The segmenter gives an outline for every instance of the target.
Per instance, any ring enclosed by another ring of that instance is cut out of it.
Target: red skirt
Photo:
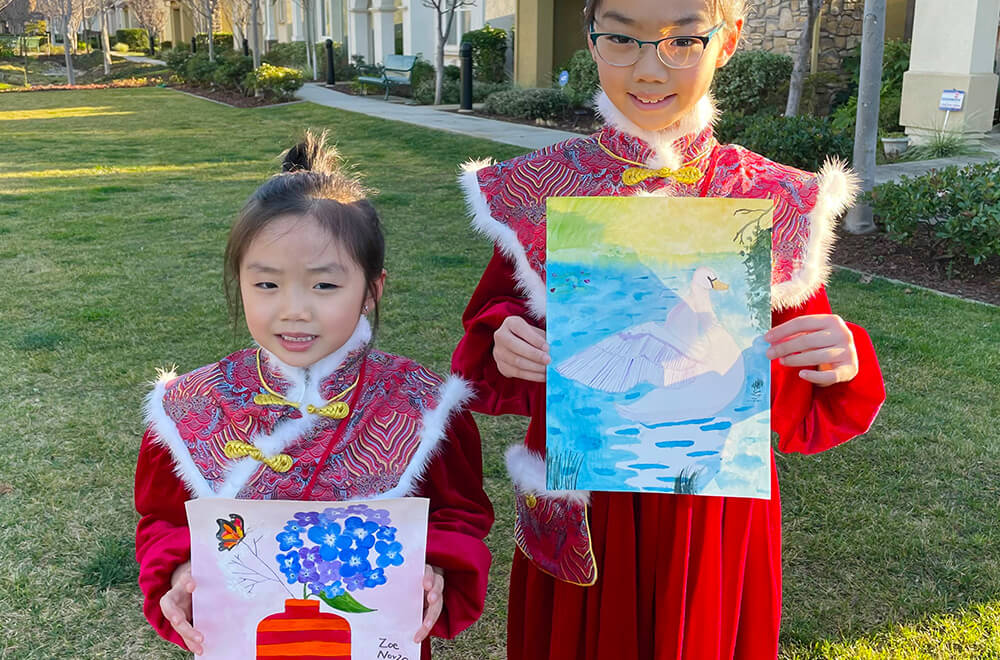
[[[780,501],[772,456],[772,500],[694,496],[617,493],[591,493],[591,535],[599,573],[597,584],[586,588],[568,584],[539,571],[521,552],[516,550],[512,569],[508,621],[508,658],[512,660],[564,660],[769,659],[777,656],[781,608]]]

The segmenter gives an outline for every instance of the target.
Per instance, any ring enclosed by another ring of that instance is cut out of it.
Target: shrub
[[[506,83],[491,83],[473,80],[473,103],[484,102],[490,95],[510,89]],[[428,105],[433,103],[435,91],[435,82],[433,77],[420,82],[416,87],[412,87],[412,97],[419,104]],[[442,103],[451,104],[460,103],[461,85],[460,81],[447,79],[443,80],[442,91]]]
[[[113,48],[121,52],[132,51],[134,52],[145,51],[149,49],[149,44],[148,35],[145,30],[137,28],[118,29],[115,34],[115,41],[117,42]],[[126,47],[124,51],[118,48],[119,44],[124,44]]]
[[[486,100],[485,110],[487,113],[525,119],[553,119],[565,116],[570,108],[569,100],[562,89],[550,88],[529,88],[527,89],[513,89],[492,94]]]
[[[227,52],[217,57],[217,66],[213,74],[213,80],[215,84],[223,88],[234,89],[246,94],[247,90],[245,85],[246,77],[253,69],[253,58],[236,52]]]
[[[445,65],[443,72],[443,76],[445,80],[459,81],[461,77],[461,70],[459,66],[453,65]]]
[[[219,60],[214,62],[210,61],[207,52],[198,51],[190,56],[185,63],[183,71],[178,74],[185,82],[195,85],[203,86],[212,84],[214,82],[215,72],[219,65]]]
[[[213,44],[216,52],[234,49],[233,33],[217,32],[213,34]],[[199,33],[195,35],[197,48],[200,53],[203,50],[207,52],[208,48],[208,40],[207,33]]]
[[[262,56],[261,60],[272,65],[286,67],[290,66],[299,67],[304,67],[306,63],[306,51],[305,42],[301,41],[285,43],[281,42],[273,44],[270,48],[267,53]]]
[[[505,81],[505,68],[507,44],[507,34],[503,29],[490,27],[487,23],[482,29],[466,32],[462,38],[462,42],[471,44],[473,49],[472,53],[474,78],[481,81],[497,83]]]
[[[169,40],[166,40],[161,42],[160,46],[161,52],[167,50],[169,50],[173,48],[173,42]]]
[[[909,66],[910,54],[910,43],[891,40],[886,42],[883,59],[882,79],[880,91],[879,130],[883,134],[902,130],[899,121],[903,76]],[[851,85],[849,89],[850,95],[846,102],[836,108],[832,116],[836,129],[853,134],[855,129],[857,106],[857,91],[859,80],[860,44],[852,54],[843,60],[844,69],[850,74]]]
[[[569,81],[563,89],[569,101],[573,107],[589,107],[594,96],[599,87],[600,83],[596,64],[587,49],[581,49],[574,53],[566,68],[569,75]]]
[[[793,61],[790,56],[763,51],[740,51],[735,54],[727,64],[716,72],[712,88],[720,110],[724,112],[739,111],[748,116],[758,114],[782,114],[786,105],[788,84],[793,66]]]
[[[37,20],[35,21],[29,21],[24,24],[24,34],[28,36],[43,36],[47,35],[48,28],[45,20]]]
[[[186,75],[185,68],[187,61],[193,56],[189,49],[180,46],[163,54],[164,60],[167,66],[174,74],[183,79]]]
[[[118,42],[112,46],[112,50],[121,53],[126,53],[130,51],[130,46],[122,42]]]
[[[780,163],[811,171],[817,171],[827,157],[833,156],[848,160],[853,152],[853,140],[851,136],[834,130],[828,119],[805,116],[790,117],[759,115],[746,118],[746,126],[736,140],[744,146]]]
[[[414,90],[414,97],[416,99],[415,90],[420,87],[423,82],[428,80],[433,81],[435,77],[435,70],[433,65],[429,62],[419,57],[415,62],[410,75],[411,89]]]
[[[898,181],[879,185],[866,195],[866,200],[871,204],[877,221],[884,226],[890,237],[901,242],[907,242],[919,234],[928,234],[935,239],[935,247],[942,257],[949,259],[965,257],[977,265],[990,258],[1000,256],[1000,160],[960,168],[950,167],[915,178],[903,177]]]
[[[259,90],[265,95],[281,100],[289,100],[294,98],[294,93],[304,85],[304,77],[302,71],[291,68],[274,66],[263,62],[259,68],[247,74],[244,85],[247,90]]]
[[[16,52],[13,46],[13,42],[6,40],[0,40],[0,59],[12,59],[16,56]]]

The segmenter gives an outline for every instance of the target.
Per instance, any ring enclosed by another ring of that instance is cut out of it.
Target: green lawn
[[[154,635],[142,618],[132,556],[132,476],[142,425],[139,405],[157,366],[175,364],[187,371],[246,344],[246,332],[228,327],[220,283],[221,259],[228,224],[246,197],[278,164],[274,157],[306,128],[328,128],[344,154],[381,193],[374,199],[387,228],[389,277],[379,344],[443,372],[460,333],[460,314],[492,249],[469,229],[454,177],[458,162],[474,156],[511,157],[519,149],[302,104],[269,109],[234,110],[162,89],[11,94],[0,96],[0,264],[6,283],[0,308],[0,658],[183,657]],[[1000,489],[1000,445],[997,434],[1000,315],[997,309],[839,273],[830,292],[837,311],[869,328],[881,356],[891,398],[871,434],[822,456],[779,456],[785,523],[785,606],[782,654],[789,658],[1000,658],[1000,526],[996,510]],[[489,542],[496,556],[486,616],[456,642],[436,644],[438,659],[502,658],[507,572],[511,556],[511,504],[501,450],[522,435],[525,420],[481,418],[488,488],[499,515]]]
[[[64,55],[45,57],[29,54],[26,64],[24,58],[19,56],[0,60],[0,89],[24,87],[25,78],[30,86],[66,84]],[[156,77],[165,78],[169,76],[169,70],[164,66],[132,62],[113,55],[110,75],[104,75],[103,60],[100,51],[94,51],[90,53],[74,55],[74,69],[79,72],[76,79],[76,84],[106,83],[112,80],[136,77]],[[62,75],[47,75],[56,68],[63,71]],[[0,104],[0,108],[8,107]]]

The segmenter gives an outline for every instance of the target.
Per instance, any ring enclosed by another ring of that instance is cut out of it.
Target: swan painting
[[[769,497],[770,406],[769,399],[770,368],[761,326],[770,320],[770,239],[748,220],[746,209],[755,204],[752,217],[770,217],[770,207],[747,199],[620,198],[552,198],[548,202],[544,316],[551,357],[546,380],[547,488]]]
[[[688,289],[662,322],[646,322],[617,333],[556,366],[559,373],[589,387],[610,392],[625,392],[644,382],[657,388],[633,404],[617,406],[623,417],[640,422],[658,422],[681,414],[693,418],[714,415],[743,390],[745,375],[741,350],[730,334],[719,322],[712,305],[711,294],[729,290],[729,285],[721,281],[712,268],[698,267],[694,272]]]

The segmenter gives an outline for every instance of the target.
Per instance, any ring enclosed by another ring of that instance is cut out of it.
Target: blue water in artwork
[[[673,415],[639,421],[625,417],[616,406],[632,406],[657,389],[656,396],[675,396],[673,391],[644,382],[620,394],[599,390],[563,376],[555,367],[612,335],[647,322],[662,323],[688,287],[696,267],[652,270],[643,265],[584,265],[551,260],[548,265],[548,330],[552,361],[547,374],[547,424],[549,468],[549,487],[612,491],[686,492],[747,497],[769,497],[770,461],[769,363],[764,354],[767,346],[747,315],[747,289],[745,268],[738,255],[702,259],[697,265],[711,267],[731,289],[709,292],[715,314],[741,350],[744,374],[741,392],[709,416]]]

